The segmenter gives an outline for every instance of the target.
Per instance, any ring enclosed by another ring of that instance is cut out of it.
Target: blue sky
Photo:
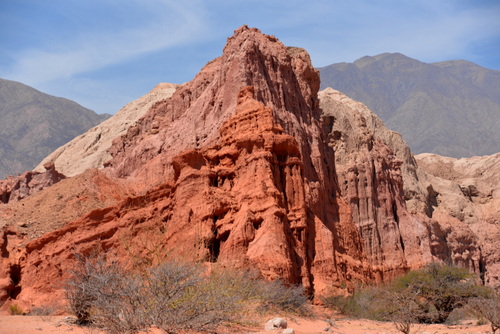
[[[372,56],[386,52],[398,52],[425,62],[465,59],[491,69],[500,70],[500,0],[342,0],[277,1],[267,0],[43,0],[0,0],[0,78],[18,81],[50,94],[71,99],[99,113],[114,113],[127,103],[147,93],[159,82],[182,83],[191,80],[208,61],[220,55],[227,38],[240,26],[245,24],[277,37],[286,45],[303,47],[309,51],[314,65],[318,67],[340,62],[351,62],[366,55]]]

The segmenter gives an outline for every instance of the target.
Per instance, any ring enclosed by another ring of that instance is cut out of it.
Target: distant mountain
[[[0,79],[0,179],[12,174],[20,173],[32,169],[46,156],[60,146],[111,116],[109,115],[100,115],[70,100],[45,94],[26,85],[12,81]]]
[[[321,88],[331,87],[340,91],[354,99],[363,102],[383,120],[387,127],[402,134],[414,153],[433,153],[457,158],[492,154],[500,151],[500,71],[487,69],[470,62],[460,60],[435,63],[424,63],[398,53],[386,53],[372,57],[364,57],[352,63],[340,63],[320,68]]]

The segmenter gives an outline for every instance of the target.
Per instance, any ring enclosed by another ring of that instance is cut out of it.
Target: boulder
[[[268,331],[272,331],[278,329],[287,329],[287,321],[282,318],[277,318],[279,317],[271,319],[266,323],[265,328],[265,330]]]

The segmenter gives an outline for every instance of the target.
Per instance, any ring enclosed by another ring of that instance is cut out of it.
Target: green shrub
[[[485,296],[489,294],[489,289],[475,283],[476,277],[470,273],[467,269],[444,265],[434,264],[430,264],[422,269],[410,272],[406,275],[395,280],[391,286],[397,291],[408,290],[417,297],[422,313],[419,317],[419,322],[430,323],[443,323],[454,309],[464,306],[468,300],[474,297]]]

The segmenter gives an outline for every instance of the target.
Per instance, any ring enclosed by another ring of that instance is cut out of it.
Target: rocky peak
[[[273,36],[263,34],[257,29],[244,26],[235,31],[234,35],[227,40],[222,56],[208,63],[192,81],[177,89],[172,97],[156,103],[135,126],[130,128],[127,134],[116,140],[110,150],[113,159],[108,163],[109,172],[116,176],[125,177],[133,176],[148,179],[148,183],[163,180],[165,175],[172,175],[171,162],[172,157],[187,149],[195,148],[216,141],[219,136],[219,128],[235,111],[239,92],[243,88],[249,86],[253,87],[255,100],[262,102],[275,111],[274,118],[286,132],[301,140],[305,135],[301,125],[314,123],[320,118],[316,93],[319,87],[319,75],[312,65],[307,52],[298,48],[287,48]]]

